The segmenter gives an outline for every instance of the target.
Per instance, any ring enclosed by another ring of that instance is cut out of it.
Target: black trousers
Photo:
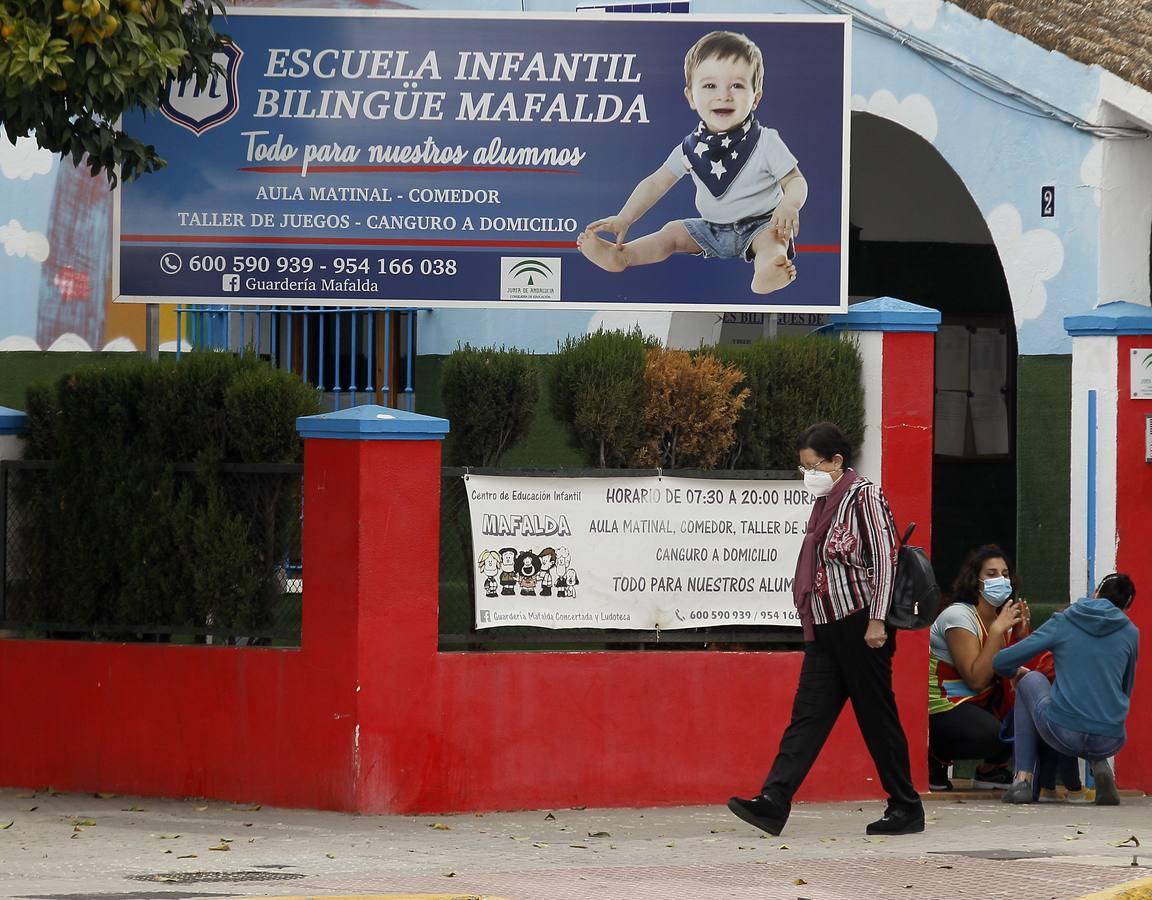
[[[948,762],[958,759],[979,759],[990,765],[998,765],[1008,762],[1014,746],[1000,740],[1001,721],[992,713],[972,702],[964,702],[949,710],[929,715],[929,750],[939,761]]]
[[[865,609],[838,621],[815,627],[815,640],[807,644],[789,726],[782,737],[780,748],[761,791],[786,808],[816,760],[846,702],[850,700],[863,737],[889,799],[890,807],[920,807],[920,799],[912,784],[907,740],[900,722],[892,686],[892,660],[895,650],[895,635],[891,628],[886,645],[875,650],[863,642],[869,618]]]

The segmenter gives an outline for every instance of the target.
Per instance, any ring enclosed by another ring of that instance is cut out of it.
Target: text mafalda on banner
[[[472,531],[476,628],[519,626],[637,629],[693,628],[708,625],[799,625],[792,599],[793,572],[813,498],[797,481],[739,481],[648,476],[627,478],[466,477]]]
[[[447,56],[434,50],[310,48],[269,48],[257,97],[253,119],[351,119],[434,122],[647,124],[649,120],[644,94],[633,88],[642,80],[634,52],[538,52],[462,50]],[[510,166],[577,166],[586,156],[579,146],[507,146],[499,136],[482,145],[439,144],[431,137],[414,143],[357,145],[337,142],[296,146],[268,129],[242,132],[247,141],[246,158],[249,162],[299,163],[303,177],[313,163]],[[473,90],[469,82],[508,83],[508,90]],[[335,85],[318,89],[288,87],[293,79]]]

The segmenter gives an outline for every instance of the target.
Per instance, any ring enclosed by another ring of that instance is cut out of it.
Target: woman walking
[[[896,637],[885,621],[891,598],[897,542],[887,502],[878,486],[851,469],[852,448],[836,424],[825,422],[810,426],[797,440],[798,458],[806,489],[816,497],[794,575],[794,601],[804,628],[805,652],[790,723],[760,793],[751,799],[733,797],[727,806],[740,819],[775,836],[781,833],[788,818],[793,797],[813,765],[846,701],[850,700],[863,737],[889,799],[883,817],[867,826],[867,834],[899,835],[924,831],[924,811],[912,783],[907,740],[899,719],[892,687],[892,662]]]

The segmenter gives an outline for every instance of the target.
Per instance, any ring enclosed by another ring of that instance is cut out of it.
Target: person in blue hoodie
[[[1139,631],[1126,614],[1135,597],[1135,587],[1127,574],[1115,573],[1104,577],[1092,598],[1084,598],[1054,616],[1024,640],[996,653],[992,666],[999,675],[1017,677],[1017,695],[1014,715],[1015,737],[1015,778],[1002,800],[1008,803],[1029,803],[1034,801],[1033,775],[1041,740],[1060,753],[1088,760],[1096,782],[1096,805],[1118,805],[1119,797],[1109,759],[1125,744],[1125,725],[1138,655]],[[1051,650],[1055,659],[1055,681],[1051,686],[1045,674],[1021,668],[1025,662],[1046,650]]]

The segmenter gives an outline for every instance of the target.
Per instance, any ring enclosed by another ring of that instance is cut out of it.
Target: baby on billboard
[[[794,157],[775,129],[763,127],[754,114],[763,94],[764,64],[760,48],[743,34],[717,30],[702,37],[686,54],[684,95],[701,120],[654,173],[641,180],[618,213],[590,223],[576,241],[581,252],[589,261],[609,272],[660,262],[679,252],[710,258],[739,258],[754,264],[751,290],[758,295],[786,288],[796,277],[794,240],[799,230],[799,212],[807,199],[808,187]],[[670,221],[658,231],[625,243],[627,231],[685,175],[690,173],[696,188],[696,207],[701,217]],[[597,232],[611,233],[615,240],[602,239]]]

